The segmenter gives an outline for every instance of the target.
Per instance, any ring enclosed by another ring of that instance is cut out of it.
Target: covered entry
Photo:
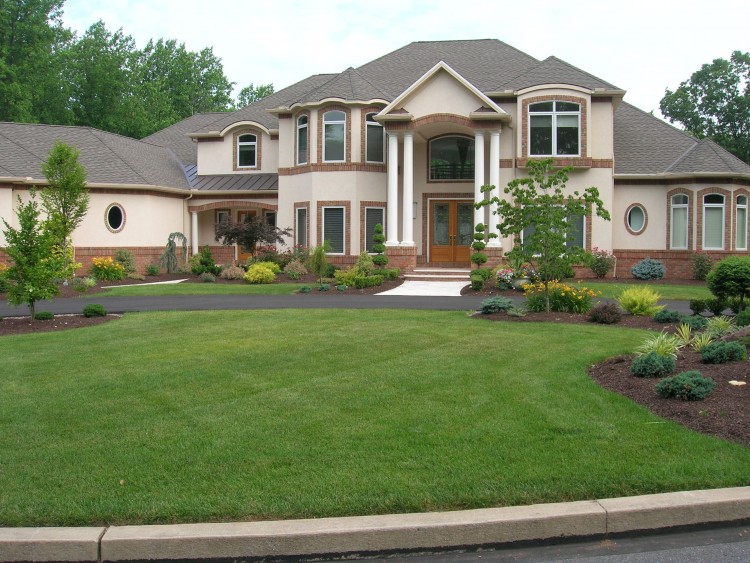
[[[470,260],[473,231],[474,208],[473,200],[430,200],[429,233],[430,240],[429,259],[430,263],[458,263],[465,266],[469,266]]]

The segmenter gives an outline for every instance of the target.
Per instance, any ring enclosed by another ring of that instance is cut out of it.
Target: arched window
[[[688,204],[689,200],[687,195],[683,194],[678,194],[671,197],[670,236],[670,249],[688,249],[688,227],[689,209]]]
[[[383,126],[374,119],[375,113],[368,113],[366,116],[366,162],[373,163],[383,163],[385,152],[385,136]]]
[[[736,197],[736,235],[735,246],[736,250],[747,250],[748,213],[748,197],[744,195],[740,195]]]
[[[308,117],[304,115],[297,118],[297,145],[296,143],[297,150],[296,163],[297,165],[306,164],[308,161]]]
[[[255,168],[257,160],[257,137],[253,134],[243,134],[238,137],[237,142],[237,168]]]
[[[529,116],[529,156],[580,156],[580,123],[581,109],[579,104],[571,102],[559,101],[548,101],[529,104],[528,108]]]
[[[462,136],[446,136],[431,140],[429,144],[430,180],[469,180],[474,179],[474,139]]]
[[[704,196],[703,201],[703,249],[712,250],[724,250],[725,215],[725,197],[719,194],[709,194]]]
[[[332,110],[323,114],[323,162],[344,162],[346,159],[346,116],[345,112],[338,110]]]

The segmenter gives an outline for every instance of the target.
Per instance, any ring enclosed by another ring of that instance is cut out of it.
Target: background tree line
[[[231,95],[234,85],[225,75],[221,61],[209,46],[195,53],[173,40],[151,40],[140,50],[132,38],[121,30],[109,31],[101,20],[93,24],[80,37],[62,26],[63,0],[0,0],[0,121],[88,126],[136,138],[141,138],[198,112],[229,111],[242,107],[273,92],[273,85],[249,85],[241,90],[236,104]]]

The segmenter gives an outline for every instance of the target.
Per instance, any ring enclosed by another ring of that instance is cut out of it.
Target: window
[[[297,120],[297,156],[296,163],[299,165],[308,163],[308,116],[300,116]]]
[[[217,211],[216,212],[216,224],[228,223],[230,220],[230,211],[226,210],[219,210]]]
[[[580,105],[576,103],[559,101],[549,101],[529,104],[529,156],[578,156],[580,152]]]
[[[736,235],[735,248],[738,250],[747,250],[747,242],[748,220],[747,212],[748,210],[748,200],[747,196],[741,195],[736,197]]]
[[[345,162],[346,132],[346,114],[342,111],[334,110],[326,112],[323,116],[323,124],[324,128],[323,141],[323,158],[324,162]]]
[[[385,215],[385,209],[381,207],[367,207],[365,210],[365,250],[372,253],[374,243],[373,239],[375,227],[378,224],[382,225],[385,229],[385,223],[384,219]]]
[[[627,226],[632,234],[639,234],[645,228],[646,222],[646,213],[644,208],[639,205],[635,204],[628,209],[626,218]]]
[[[384,163],[385,147],[385,138],[384,129],[382,125],[375,121],[374,117],[377,113],[370,113],[366,115],[366,162],[379,163]]]
[[[688,196],[684,194],[678,194],[671,197],[670,240],[670,249],[688,249],[688,219],[689,215],[688,202]]]
[[[125,212],[122,206],[118,203],[114,203],[109,205],[105,213],[105,223],[108,229],[109,230],[114,233],[120,232],[124,228],[125,222]]]
[[[308,246],[307,233],[307,208],[297,208],[296,211],[295,240],[295,244],[299,246],[306,247]]]
[[[720,250],[724,249],[725,212],[724,203],[724,196],[717,194],[709,194],[704,196],[703,201],[703,249]]]
[[[566,220],[568,224],[568,228],[566,244],[566,248],[569,249],[580,247],[585,249],[585,215],[570,215]],[[531,224],[524,228],[521,234],[521,244],[525,240],[534,235],[536,228],[536,224]]]
[[[344,207],[323,207],[323,241],[328,243],[330,247],[329,253],[334,254],[345,254],[345,211]]]
[[[256,159],[257,139],[256,135],[250,134],[243,134],[238,137],[237,146],[237,168],[256,168]]]
[[[275,227],[276,225],[276,212],[270,211],[268,211],[264,213],[264,216],[267,224]]]
[[[429,142],[430,180],[474,180],[474,142],[472,138],[457,136],[450,136],[434,139]]]

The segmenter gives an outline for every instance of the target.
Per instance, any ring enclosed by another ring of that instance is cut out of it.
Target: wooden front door
[[[472,201],[448,200],[433,200],[430,205],[430,262],[452,262],[467,266],[470,264],[471,246],[474,228],[473,223],[474,207]]]
[[[244,263],[252,254],[252,249],[248,249],[238,244],[237,250],[238,262]],[[237,222],[240,223],[245,221],[246,217],[252,216],[256,216],[257,211],[253,210],[244,210],[242,211],[238,211],[237,216]]]

